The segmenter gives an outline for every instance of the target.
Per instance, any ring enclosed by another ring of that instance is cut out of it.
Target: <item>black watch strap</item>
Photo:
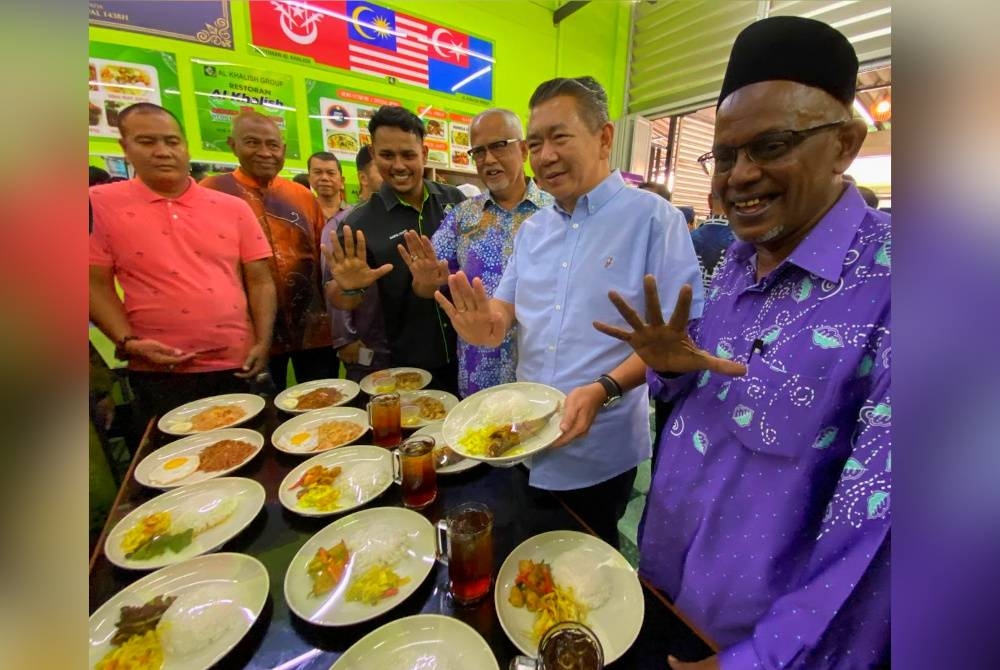
[[[622,390],[619,384],[613,378],[606,374],[603,374],[594,381],[602,386],[606,394],[606,399],[604,404],[605,408],[622,397]]]

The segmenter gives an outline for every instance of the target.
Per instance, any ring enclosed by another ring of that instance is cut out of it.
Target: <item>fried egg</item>
[[[189,421],[175,421],[170,424],[170,429],[175,432],[180,433],[184,433],[191,432],[193,428],[193,423]]]
[[[302,452],[314,450],[318,445],[318,437],[316,433],[311,431],[302,431],[293,434],[283,439],[283,446],[290,451]]]
[[[159,485],[169,485],[184,479],[195,471],[199,464],[199,459],[197,455],[191,456],[177,456],[170,458],[156,466],[154,470],[149,473],[149,480],[153,483]]]
[[[279,406],[284,409],[295,409],[298,405],[298,399],[294,397],[287,397],[280,400]]]

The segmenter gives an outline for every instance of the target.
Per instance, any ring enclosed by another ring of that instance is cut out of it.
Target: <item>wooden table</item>
[[[437,613],[456,617],[475,628],[490,646],[503,670],[518,652],[499,624],[491,594],[474,607],[455,607],[447,595],[447,567],[438,562],[415,594],[389,612],[367,623],[335,628],[312,625],[291,613],[283,597],[284,574],[293,556],[308,538],[339,517],[305,518],[285,510],[277,499],[277,487],[286,474],[305,459],[279,452],[269,442],[251,462],[230,476],[253,478],[264,486],[268,496],[263,510],[248,527],[219,550],[249,554],[262,562],[269,572],[270,595],[259,618],[245,638],[215,667],[293,670],[325,670],[358,639],[391,620],[420,613]],[[539,533],[560,529],[587,531],[586,527],[562,504],[543,516],[525,508],[511,489],[520,482],[513,470],[481,465],[466,472],[438,478],[438,500],[422,512],[434,524],[452,506],[468,501],[485,502],[494,512],[494,577],[506,556],[524,540]],[[665,670],[668,653],[685,660],[698,660],[712,654],[713,646],[694,631],[660,593],[643,583],[645,618],[637,640],[612,668]],[[116,568],[103,554],[103,541],[110,529],[129,511],[160,493],[140,486],[131,475],[135,465],[151,451],[177,438],[161,434],[150,422],[90,564],[90,612],[120,590],[147,573]],[[289,417],[270,405],[245,426],[261,432],[268,438],[274,428]],[[398,489],[395,485],[364,507],[402,506]]]

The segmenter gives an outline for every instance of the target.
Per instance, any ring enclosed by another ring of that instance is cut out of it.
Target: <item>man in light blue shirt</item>
[[[488,298],[479,278],[470,283],[462,271],[449,277],[452,301],[439,292],[434,295],[464,340],[482,346],[497,346],[516,320],[518,332],[517,380],[549,384],[567,393],[561,436],[550,449],[530,459],[530,487],[556,491],[604,540],[618,546],[617,523],[627,504],[638,463],[650,457],[648,401],[644,364],[625,343],[605,338],[591,326],[594,321],[625,322],[605,296],[609,290],[638,301],[644,296],[644,275],[656,276],[662,308],[671,311],[682,284],[695,286],[692,318],[701,314],[702,297],[699,267],[683,217],[670,203],[653,194],[626,186],[619,172],[610,170],[609,158],[613,135],[604,90],[593,78],[554,79],[540,85],[531,98],[527,142],[532,167],[541,188],[554,196],[557,204],[542,209],[522,224],[515,238],[513,253],[492,299]]]

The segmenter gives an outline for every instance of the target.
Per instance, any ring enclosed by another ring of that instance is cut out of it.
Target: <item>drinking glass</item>
[[[433,458],[434,439],[429,436],[417,436],[406,441],[392,454],[394,481],[401,486],[403,503],[408,508],[420,510],[431,504],[437,497],[436,471]]]
[[[550,628],[540,640],[537,660],[523,655],[511,659],[508,670],[604,670],[603,649],[595,633],[585,625],[577,622],[560,622]]]
[[[449,590],[454,600],[461,605],[473,604],[488,594],[491,585],[493,564],[493,543],[492,539],[493,515],[487,505],[470,501],[449,510],[445,518],[437,523],[437,553],[440,560],[449,566]]]
[[[400,444],[402,438],[400,406],[400,396],[395,393],[388,393],[374,396],[367,405],[368,417],[372,428],[373,442],[376,446],[394,448]]]

